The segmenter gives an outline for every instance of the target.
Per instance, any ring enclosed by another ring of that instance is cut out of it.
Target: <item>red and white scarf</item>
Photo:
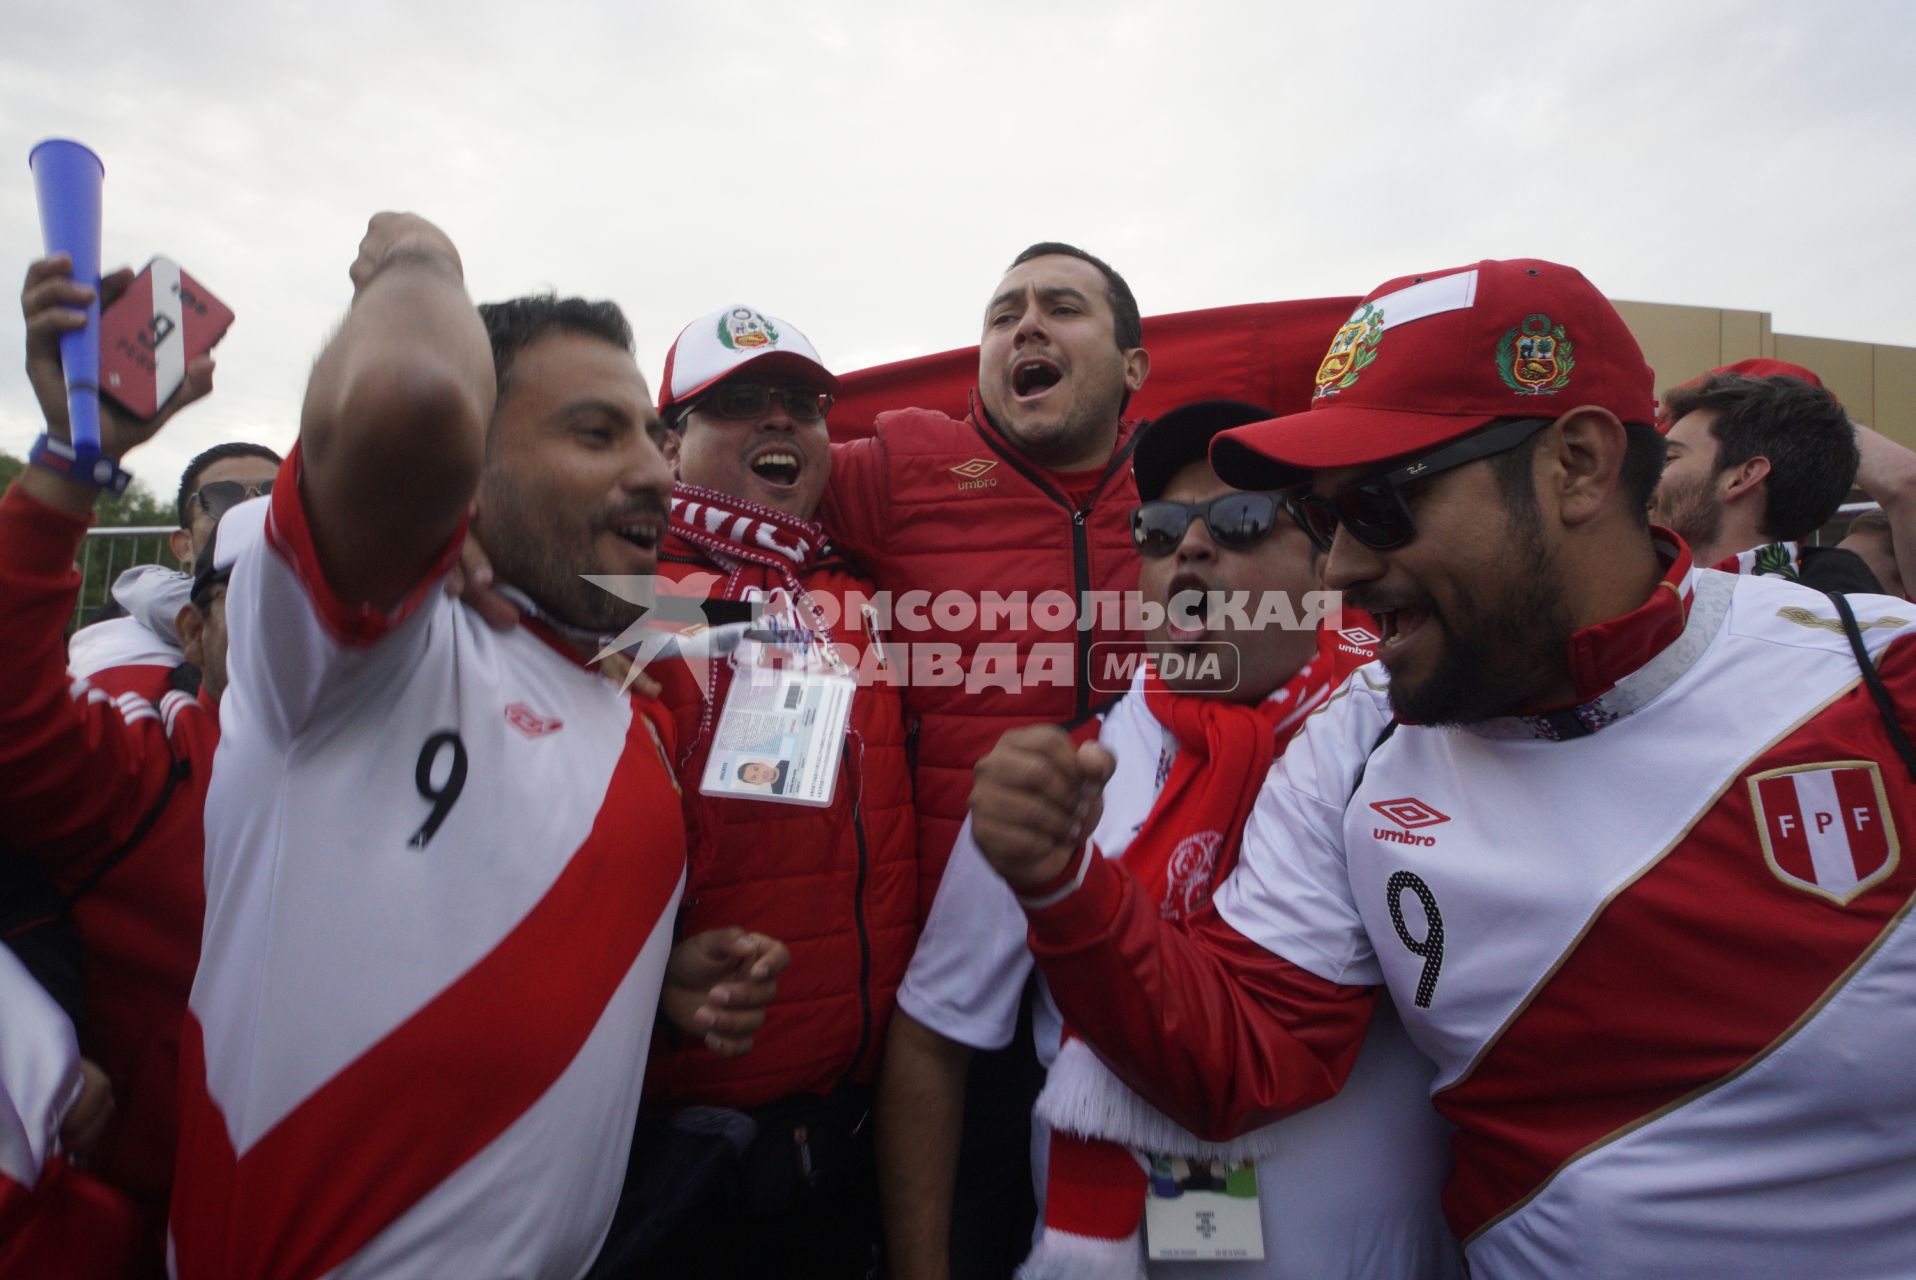
[[[795,574],[812,566],[830,550],[822,525],[742,498],[680,483],[671,491],[669,520],[671,532],[714,558],[723,567],[735,570],[741,562],[770,568],[782,576],[795,596],[802,589]]]
[[[1272,696],[1253,706],[1171,692],[1151,673],[1142,691],[1151,714],[1177,742],[1177,753],[1155,804],[1118,861],[1167,919],[1184,920],[1202,910],[1235,863],[1244,828],[1273,762],[1310,712],[1330,694],[1334,665],[1321,653]],[[1027,1280],[1135,1274],[1148,1177],[1145,1163],[1125,1142],[1137,1135],[1085,1122],[1080,1133],[1055,1124],[1051,1135],[1043,1240],[1018,1274]],[[1071,1071],[1073,1032],[1065,1029],[1066,1048],[1052,1071]]]
[[[801,581],[829,553],[829,542],[821,525],[742,498],[681,483],[674,486],[670,500],[669,533],[697,549],[728,575],[715,597],[726,600],[742,600],[752,584],[745,583],[745,565],[757,566],[774,572],[790,599],[795,621],[826,644],[833,639],[824,614]],[[699,731],[683,746],[686,760],[709,735],[724,690],[720,678],[724,660],[714,657]]]

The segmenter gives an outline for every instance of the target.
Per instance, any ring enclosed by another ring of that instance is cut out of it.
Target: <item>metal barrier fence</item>
[[[89,621],[108,597],[108,589],[119,573],[137,565],[160,564],[176,569],[180,567],[169,546],[168,537],[175,530],[168,526],[130,526],[92,529],[88,533],[78,562],[83,577],[81,593],[68,628],[69,633]]]

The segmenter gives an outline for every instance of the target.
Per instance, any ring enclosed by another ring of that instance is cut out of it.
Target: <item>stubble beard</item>
[[[1081,399],[1059,421],[1034,423],[1019,421],[1014,407],[993,415],[994,422],[1022,456],[1042,466],[1055,468],[1088,454],[1103,436],[1115,441],[1119,416],[1116,401],[1106,405],[1090,404]]]
[[[603,634],[616,634],[636,622],[644,615],[644,606],[624,600],[585,580],[583,574],[604,572],[592,553],[591,540],[599,522],[595,514],[576,549],[568,547],[569,536],[556,520],[538,521],[519,486],[489,481],[485,488],[480,542],[492,564],[495,580],[515,587],[532,600],[542,614],[568,627]]]
[[[1568,646],[1575,629],[1554,554],[1543,544],[1539,514],[1513,512],[1507,543],[1522,561],[1493,596],[1461,599],[1454,618],[1433,611],[1425,623],[1442,627],[1442,646],[1432,674],[1413,686],[1393,678],[1388,691],[1392,709],[1400,720],[1421,726],[1472,725],[1535,708],[1544,692],[1560,681],[1568,661]]]
[[[1652,505],[1653,519],[1679,535],[1692,550],[1710,548],[1718,541],[1723,521],[1723,508],[1710,497],[1713,477],[1709,480],[1680,485],[1666,497],[1660,493],[1658,502]]]

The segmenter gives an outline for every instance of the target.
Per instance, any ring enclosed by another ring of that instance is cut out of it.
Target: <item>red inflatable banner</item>
[[[1143,341],[1153,360],[1149,377],[1126,411],[1127,418],[1149,418],[1191,401],[1210,398],[1241,399],[1285,414],[1308,408],[1316,371],[1334,333],[1356,307],[1358,298],[1342,297],[1241,305],[1145,317]],[[933,408],[955,417],[963,416],[977,379],[977,348],[973,346],[844,373],[830,420],[832,438],[846,441],[868,435],[878,412],[908,407]]]

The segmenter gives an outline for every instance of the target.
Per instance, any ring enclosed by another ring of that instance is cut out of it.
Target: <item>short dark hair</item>
[[[1034,259],[1045,256],[1068,256],[1084,261],[1097,269],[1105,278],[1107,299],[1113,313],[1116,344],[1121,351],[1142,347],[1142,323],[1138,305],[1129,285],[1111,266],[1096,256],[1069,244],[1058,242],[1039,242],[1028,247],[1016,256],[1007,271]]]
[[[477,309],[486,328],[491,345],[498,393],[502,398],[508,387],[513,361],[519,351],[536,341],[556,333],[574,333],[601,339],[631,354],[635,351],[632,329],[617,304],[609,300],[593,301],[580,298],[560,298],[553,291],[492,303],[479,304]]]
[[[1619,483],[1632,514],[1641,528],[1649,526],[1649,506],[1664,466],[1666,446],[1665,438],[1650,425],[1625,422],[1626,449],[1619,472]],[[1532,512],[1537,508],[1532,472],[1533,455],[1544,433],[1539,431],[1503,454],[1494,455],[1491,460],[1500,491],[1506,502],[1521,511]]]
[[[200,478],[207,469],[220,461],[244,457],[257,457],[278,466],[283,462],[281,456],[266,446],[254,443],[237,441],[219,444],[202,451],[191,460],[182,474],[176,501],[180,529],[189,528],[189,506],[200,485]]]
[[[1755,378],[1733,373],[1714,373],[1694,385],[1675,388],[1664,397],[1671,423],[1701,409],[1717,412],[1710,430],[1718,445],[1716,465],[1719,472],[1761,455],[1770,461],[1766,501],[1758,529],[1767,538],[1794,541],[1808,536],[1831,519],[1854,483],[1860,460],[1853,427],[1841,403],[1829,392],[1799,378],[1783,375]]]

